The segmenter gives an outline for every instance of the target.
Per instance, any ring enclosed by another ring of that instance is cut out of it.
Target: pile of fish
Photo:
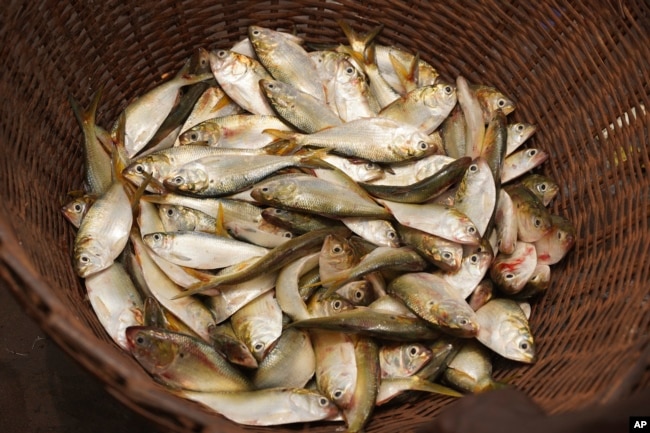
[[[374,42],[381,27],[363,36],[340,22],[350,44],[309,49],[296,35],[255,26],[249,28],[248,37],[228,50],[197,51],[177,75],[130,103],[109,131],[95,123],[101,92],[97,92],[87,110],[69,98],[84,135],[85,189],[63,208],[64,215],[78,228],[73,251],[73,267],[85,283],[89,300],[106,332],[156,380],[180,395],[198,402],[240,424],[265,425],[318,421],[343,421],[350,432],[362,431],[375,407],[415,390],[457,397],[501,386],[492,376],[491,357],[498,356],[528,364],[536,361],[535,344],[528,322],[531,300],[549,288],[550,265],[558,262],[575,244],[575,231],[570,222],[546,208],[559,190],[553,180],[529,172],[549,157],[542,149],[519,147],[536,131],[534,125],[506,121],[516,105],[494,87],[469,83],[462,76],[447,84],[432,66],[411,53]]]

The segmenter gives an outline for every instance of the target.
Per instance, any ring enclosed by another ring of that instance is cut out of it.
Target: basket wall
[[[66,99],[70,93],[85,106],[98,86],[105,86],[97,122],[107,128],[131,99],[160,83],[165,75],[175,72],[195,48],[226,48],[244,36],[250,24],[291,31],[314,43],[345,43],[345,39],[335,20],[342,17],[358,31],[368,31],[381,22],[385,27],[377,41],[417,52],[451,82],[460,74],[472,81],[495,86],[514,99],[518,107],[508,120],[535,123],[539,128],[528,144],[551,153],[541,172],[554,178],[562,188],[551,208],[577,225],[577,247],[553,269],[551,289],[533,305],[531,324],[539,349],[539,361],[530,367],[502,360],[496,363],[497,377],[507,377],[550,413],[569,412],[594,404],[620,400],[650,386],[647,349],[650,336],[650,234],[648,228],[650,204],[649,155],[650,95],[650,8],[645,1],[573,2],[482,1],[478,2],[376,1],[369,4],[351,1],[233,1],[226,3],[193,0],[124,2],[44,1],[34,2],[8,1],[0,15],[0,96],[0,284],[8,287],[47,333],[76,360],[105,383],[108,391],[129,407],[173,430],[234,432],[259,430],[238,426],[170,394],[151,381],[135,361],[110,341],[93,313],[70,263],[74,232],[59,211],[69,191],[81,189],[83,173],[82,135]],[[408,431],[430,419],[453,400],[433,396],[399,406],[377,409],[367,431],[371,432]],[[308,431],[331,431],[332,425],[312,424]]]

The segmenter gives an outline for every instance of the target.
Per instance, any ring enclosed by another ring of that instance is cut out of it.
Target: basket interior
[[[108,128],[128,102],[175,72],[196,48],[227,48],[244,36],[251,24],[294,32],[310,43],[346,43],[336,19],[343,18],[361,33],[383,23],[378,42],[406,49],[434,65],[448,82],[463,74],[469,81],[495,86],[516,101],[517,109],[507,119],[537,124],[538,131],[527,144],[549,152],[550,158],[539,171],[555,179],[562,188],[551,209],[572,221],[577,229],[577,245],[561,263],[552,267],[552,288],[533,304],[531,324],[539,350],[538,362],[531,367],[496,359],[496,378],[508,378],[550,413],[569,412],[589,405],[615,400],[650,386],[650,377],[641,354],[650,337],[650,232],[648,228],[650,193],[648,143],[650,95],[650,9],[647,2],[558,2],[479,2],[377,1],[367,4],[351,1],[234,1],[222,4],[204,1],[144,1],[135,6],[116,1],[92,2],[11,2],[0,17],[0,56],[6,64],[0,73],[1,114],[0,131],[0,276],[29,312],[56,342],[103,382],[114,396],[131,408],[171,429],[191,431],[269,431],[239,426],[175,396],[154,383],[131,357],[119,350],[101,328],[70,265],[74,232],[59,211],[69,191],[82,189],[83,168],[82,135],[67,101],[68,94],[87,105],[94,90],[105,86],[97,123]],[[367,430],[371,432],[406,431],[429,420],[453,400],[424,395],[411,403],[377,408]],[[331,431],[332,424],[310,424],[308,431]],[[305,426],[289,426],[273,429],[288,432]]]

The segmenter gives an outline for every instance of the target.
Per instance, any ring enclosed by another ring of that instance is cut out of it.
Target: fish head
[[[355,173],[356,178],[361,182],[370,182],[375,180],[382,179],[385,175],[385,173],[381,166],[373,162],[369,161],[362,161],[364,162],[354,163],[351,165]]]
[[[260,185],[252,189],[251,195],[255,200],[265,202],[274,202],[286,200],[293,197],[298,187],[296,181],[291,179],[282,179],[280,180],[273,180]]]
[[[172,342],[165,338],[153,328],[142,326],[133,326],[126,328],[125,332],[128,349],[136,359],[148,372],[153,373],[164,370],[174,361],[177,351],[175,346]]]
[[[197,166],[193,166],[190,168],[181,168],[172,172],[164,179],[163,183],[168,189],[192,193],[198,193],[204,191],[210,185],[210,180],[206,171]]]
[[[334,315],[344,311],[354,309],[354,304],[350,302],[347,298],[337,293],[335,293],[325,298],[320,295],[324,292],[319,291],[311,296],[307,306],[309,313],[314,317],[325,317]]]
[[[403,159],[405,160],[416,159],[432,154],[437,153],[439,149],[437,143],[428,136],[419,132],[417,132],[410,137],[409,140],[404,141],[403,144],[397,146],[393,146],[393,151]]]
[[[248,67],[247,57],[243,55],[227,50],[210,51],[210,65],[213,72],[218,71],[220,77],[227,77],[234,80],[246,74]]]
[[[259,81],[260,88],[265,95],[273,104],[275,106],[286,109],[291,109],[295,105],[296,93],[296,89],[280,81],[269,79],[264,79],[264,78]]]
[[[368,306],[374,299],[374,292],[372,289],[372,285],[366,280],[350,282],[336,291],[349,301],[353,306]]]
[[[340,58],[336,66],[336,73],[335,78],[338,83],[345,84],[353,83],[359,85],[365,82],[365,77],[362,72],[357,69],[354,64],[345,58]]]
[[[510,332],[507,335],[504,347],[504,355],[506,358],[526,363],[534,363],[536,360],[536,349],[533,338],[529,331],[527,326],[519,326],[516,324],[511,324]]]
[[[564,253],[568,252],[575,244],[576,240],[576,230],[572,223],[567,219],[559,215],[551,215],[551,221],[555,232],[554,236],[561,249]]]
[[[160,204],[158,208],[160,218],[164,227],[168,231],[193,230],[197,223],[196,214],[179,205]]]
[[[293,407],[293,411],[299,413],[306,413],[311,414],[320,419],[326,419],[334,417],[338,415],[339,411],[338,407],[331,400],[319,393],[305,389],[295,389],[290,399]]]
[[[181,145],[197,144],[202,145],[215,146],[218,142],[221,135],[220,133],[220,129],[214,125],[199,124],[180,134],[179,139]]]
[[[509,98],[495,88],[487,86],[475,86],[475,93],[480,103],[484,113],[494,113],[500,108],[504,114],[507,115],[513,112],[516,106],[513,100]]]
[[[330,234],[324,240],[319,257],[319,265],[321,269],[321,273],[329,271],[333,273],[343,271],[351,267],[358,262],[358,258],[353,247],[349,241],[340,235]]]
[[[83,195],[85,196],[78,197],[66,204],[60,209],[66,219],[74,225],[74,226],[79,227],[81,221],[90,207],[95,199],[87,195]]]
[[[429,250],[429,254],[433,260],[441,265],[446,270],[456,270],[460,268],[462,261],[462,248],[457,245],[448,245],[442,244],[440,245],[432,245]]]
[[[475,224],[463,213],[454,208],[447,207],[451,215],[449,220],[451,237],[453,237],[453,241],[466,245],[477,245],[480,243],[481,237],[480,233]]]
[[[468,274],[469,275],[478,277],[479,275],[482,276],[486,273],[494,257],[494,255],[491,248],[487,242],[483,242],[479,245],[469,249],[469,253],[463,259],[461,265]]]
[[[410,343],[412,344],[400,345],[398,353],[400,369],[404,376],[410,376],[414,374],[433,358],[431,350],[422,344],[418,343]]]
[[[438,324],[445,328],[446,332],[456,336],[465,337],[472,337],[477,335],[479,327],[475,313],[464,300],[452,298],[448,298],[435,303],[431,311],[438,319]]]
[[[134,161],[123,170],[122,175],[138,187],[150,174],[155,179],[160,178],[161,173],[164,173],[169,170],[170,164],[168,159],[165,155],[157,154],[152,154],[140,158]]]
[[[171,249],[171,237],[167,233],[161,232],[156,232],[147,234],[142,237],[144,243],[150,248],[154,251],[166,250]]]
[[[453,85],[447,83],[439,82],[432,86],[422,87],[427,90],[423,93],[422,98],[425,105],[431,108],[437,109],[450,110],[456,105],[457,100],[456,89]]]
[[[105,269],[114,262],[109,256],[109,249],[102,244],[100,240],[93,238],[87,237],[75,241],[74,256],[74,266],[75,270],[80,277],[84,278]]]
[[[524,123],[516,123],[508,125],[508,137],[514,137],[514,141],[518,143],[522,143],[535,133],[537,128],[536,125]]]

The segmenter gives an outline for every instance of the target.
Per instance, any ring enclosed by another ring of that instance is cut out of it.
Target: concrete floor
[[[73,359],[59,349],[31,319],[25,314],[7,289],[0,284],[0,433],[43,433],[47,432],[68,433],[132,433],[161,431],[147,420],[123,406],[106,392],[98,381],[75,363]]]

